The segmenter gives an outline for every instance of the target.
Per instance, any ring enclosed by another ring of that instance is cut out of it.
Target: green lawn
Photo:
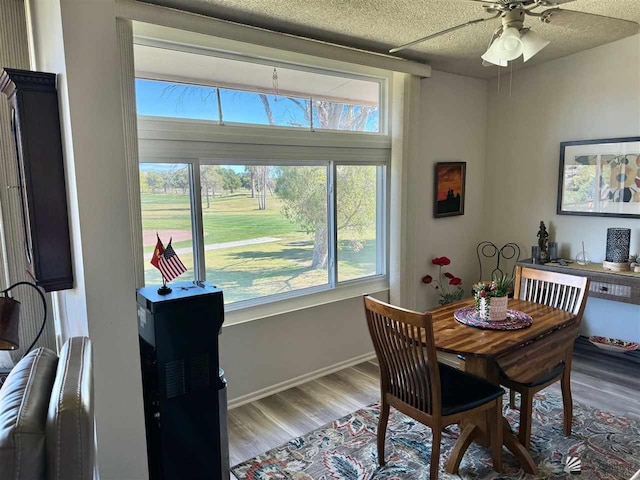
[[[267,237],[278,239],[270,242],[214,249],[205,251],[207,280],[224,289],[226,303],[280,293],[307,287],[327,284],[328,276],[327,269],[310,269],[313,251],[313,235],[302,231],[282,214],[282,203],[277,197],[269,196],[266,210],[258,210],[257,199],[252,199],[246,190],[235,194],[210,199],[210,208],[206,208],[206,202],[203,198],[203,225],[205,237],[205,247],[209,245]],[[188,195],[169,193],[142,193],[143,229],[152,231],[161,230],[191,230],[190,204]],[[351,279],[375,273],[375,233],[373,229],[358,252],[354,252],[349,241],[341,237],[339,248],[339,270],[341,279]],[[189,271],[179,278],[184,280],[193,279],[193,254],[177,252]],[[145,280],[148,285],[161,283],[160,273],[147,262],[145,270]],[[191,248],[191,240],[172,242],[175,249]],[[145,253],[153,251],[153,246],[145,246]]]

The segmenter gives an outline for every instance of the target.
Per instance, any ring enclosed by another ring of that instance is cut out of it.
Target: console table
[[[563,266],[556,262],[548,262],[544,264],[534,264],[530,258],[516,263],[520,266],[574,275],[587,276],[590,280],[589,296],[614,301],[640,305],[640,273],[629,272],[613,272],[603,269],[602,264],[594,263],[587,265],[579,265],[575,262]]]

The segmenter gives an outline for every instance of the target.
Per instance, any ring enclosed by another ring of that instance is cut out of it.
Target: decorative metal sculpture
[[[484,241],[479,243],[476,249],[480,270],[480,274],[479,281],[488,280],[487,278],[483,278],[483,272],[482,257],[487,259],[497,257],[495,268],[491,272],[491,280],[496,276],[503,277],[505,274],[501,267],[501,260],[508,260],[515,259],[511,274],[513,277],[515,273],[515,264],[520,258],[520,249],[518,245],[514,243],[507,243],[499,249],[494,243],[488,241]]]

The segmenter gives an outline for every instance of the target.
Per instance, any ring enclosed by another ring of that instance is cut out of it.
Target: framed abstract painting
[[[565,142],[561,142],[557,211],[559,215],[577,215],[640,218],[640,137]]]
[[[434,218],[464,215],[465,188],[466,162],[440,162],[435,164],[434,211]]]

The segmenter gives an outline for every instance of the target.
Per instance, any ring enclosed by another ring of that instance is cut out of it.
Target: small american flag
[[[187,270],[186,268],[177,255],[171,244],[171,238],[158,262],[159,268],[166,282],[169,282],[183,273]]]
[[[171,245],[171,238],[166,248],[163,245],[159,237],[158,237],[156,246],[150,263],[159,269],[165,282],[169,282],[183,273],[187,270],[183,263],[182,263]]]

